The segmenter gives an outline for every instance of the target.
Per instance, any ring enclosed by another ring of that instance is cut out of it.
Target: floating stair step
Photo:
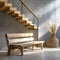
[[[26,24],[30,24],[28,25],[32,24],[32,22],[28,20],[29,21],[25,22],[27,23],[23,25],[28,26]]]
[[[28,19],[27,23],[32,24],[32,21],[29,21]]]
[[[24,23],[24,26],[29,26],[31,24],[29,23]]]
[[[12,5],[11,3],[4,2],[0,2],[0,8],[9,7],[13,6]]]
[[[30,21],[26,23],[24,23],[25,26],[29,26],[33,23]]]
[[[24,26],[30,26],[31,23],[32,25],[32,22],[28,20],[25,24],[24,22]]]
[[[22,15],[20,14],[15,17],[17,19],[15,20],[19,20],[22,19]]]
[[[34,28],[34,26],[30,25],[26,27],[30,28]]]
[[[28,19],[28,18],[23,17],[20,21],[22,23],[27,23]]]
[[[29,25],[34,27],[34,24],[31,24]]]
[[[27,28],[30,30],[37,30],[37,28]]]
[[[0,0],[0,2],[8,2],[8,0]]]
[[[33,27],[28,27],[29,30],[35,30],[39,29],[35,26]]]
[[[10,3],[0,2],[0,10],[8,9],[6,8],[8,7],[12,7],[12,4]]]
[[[23,17],[25,17],[25,15],[20,13],[16,18],[15,16],[16,20],[22,20]]]
[[[35,25],[34,29],[38,29]]]
[[[31,24],[29,23],[24,23],[24,26],[29,26]]]
[[[33,24],[29,24],[31,25],[26,27],[31,28],[33,28],[37,26]]]
[[[28,18],[24,17],[21,19],[24,20],[28,21]]]
[[[30,28],[31,26],[31,28],[36,27],[34,24],[30,24],[30,25],[26,27]]]
[[[21,20],[18,22],[22,23],[26,23],[28,21],[24,20]]]
[[[12,14],[13,15],[18,14],[21,12],[19,11],[16,11],[12,12],[7,12],[5,13]]]
[[[31,26],[29,25],[33,23],[32,22],[28,20],[28,22],[27,20],[25,24],[24,22],[24,26]]]
[[[5,13],[11,13],[17,10],[17,9],[13,7],[9,7],[3,10]]]
[[[14,11],[13,13],[9,13],[14,16],[17,14],[20,14],[20,11]]]
[[[22,15],[21,14],[20,11],[15,11],[12,13],[9,14],[12,15],[13,17],[17,17]]]

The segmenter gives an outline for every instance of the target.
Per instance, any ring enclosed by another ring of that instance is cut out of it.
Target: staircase
[[[0,11],[2,11],[7,14],[11,15],[13,17],[19,22],[21,23],[30,30],[36,30],[37,28],[33,23],[32,25],[32,21],[28,21],[30,20],[26,17],[25,16],[23,13],[22,15],[20,11],[19,11],[14,7],[13,6],[11,3],[0,1]]]

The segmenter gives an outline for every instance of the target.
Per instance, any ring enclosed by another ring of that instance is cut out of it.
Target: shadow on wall
[[[57,37],[59,41],[59,46],[60,44],[60,25],[57,31],[56,36]]]
[[[39,40],[42,40],[46,42],[47,39],[48,41],[48,39],[51,35],[48,31],[46,34],[39,38]],[[45,48],[46,47],[46,43],[44,43]]]
[[[54,15],[52,14],[56,14],[52,12],[55,12],[56,8],[52,9],[54,10],[48,12],[44,14],[40,17],[40,22],[39,23],[40,25],[44,23],[52,16]]]

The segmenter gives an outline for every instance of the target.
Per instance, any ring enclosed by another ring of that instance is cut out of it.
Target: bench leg
[[[23,47],[21,47],[21,56],[23,56]]]
[[[7,55],[10,55],[11,47],[11,46],[8,47],[8,51]]]
[[[41,51],[43,48],[43,43],[40,43]]]
[[[32,45],[32,50],[34,50],[35,46],[35,44]]]

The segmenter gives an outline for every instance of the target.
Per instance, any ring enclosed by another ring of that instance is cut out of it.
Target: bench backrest
[[[34,39],[33,33],[6,33],[5,36],[6,36],[7,44],[19,43],[26,42],[33,41]]]

